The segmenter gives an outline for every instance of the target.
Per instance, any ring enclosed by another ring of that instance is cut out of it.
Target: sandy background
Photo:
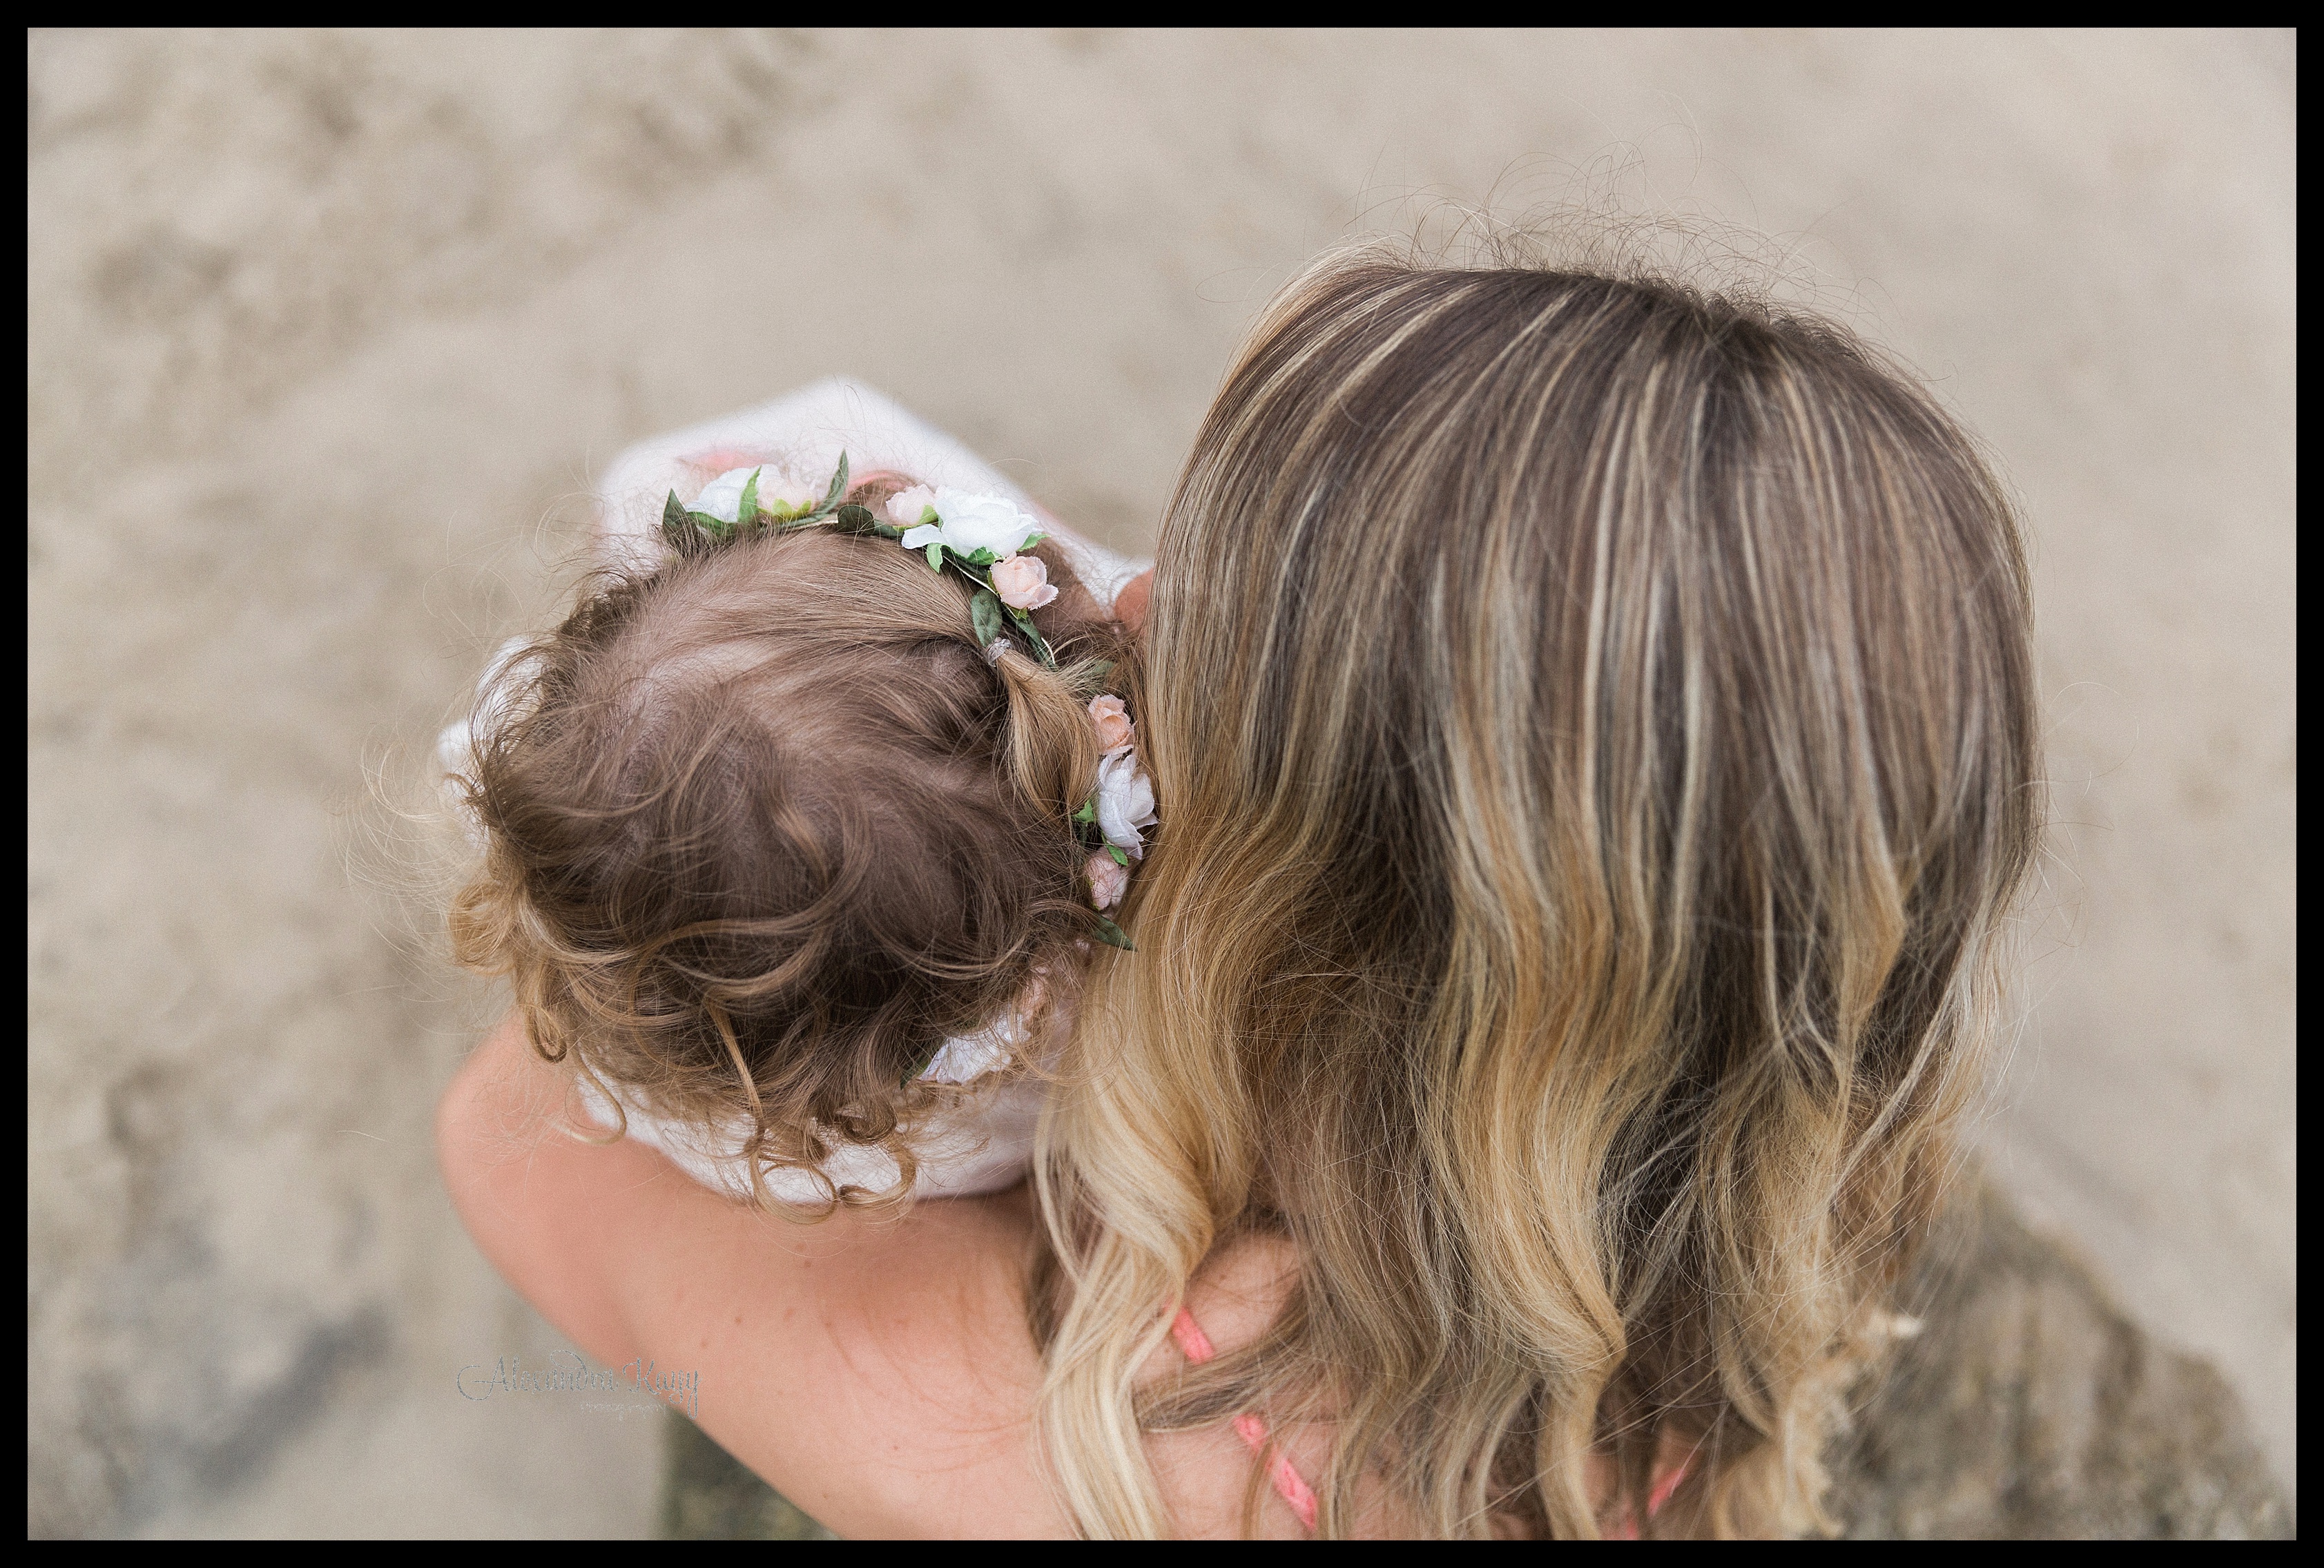
[[[659,1424],[616,1399],[459,1392],[463,1366],[551,1366],[558,1341],[493,1277],[459,1233],[431,1169],[429,1106],[492,1006],[399,937],[409,905],[381,887],[373,779],[401,779],[496,638],[541,615],[578,535],[590,476],[627,441],[841,371],[876,383],[1000,460],[1052,507],[1125,547],[1143,540],[1240,326],[1276,281],[1323,244],[1414,221],[1434,198],[1697,217],[1776,235],[1759,259],[1921,365],[1997,449],[2034,528],[2058,831],[2029,939],[2024,1028],[1989,1139],[1999,1176],[2034,1215],[2072,1236],[2154,1331],[2216,1359],[2241,1390],[2283,1476],[2295,1466],[2293,676],[2294,42],[2283,35],[612,35],[33,33],[29,57],[29,1528],[34,1533],[642,1534],[652,1528]]]

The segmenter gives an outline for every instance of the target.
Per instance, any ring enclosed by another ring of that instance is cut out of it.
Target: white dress
[[[597,549],[606,563],[650,565],[657,557],[664,503],[674,487],[684,501],[717,470],[766,464],[788,479],[822,492],[844,451],[853,475],[895,470],[928,484],[1002,495],[1039,516],[1100,604],[1109,608],[1120,587],[1152,564],[1120,555],[1073,534],[1010,481],[958,441],[866,385],[844,378],[827,378],[769,402],[638,443],[611,463],[597,488]]]
[[[968,1195],[1002,1190],[1022,1180],[1028,1166],[1045,1087],[1038,1078],[1021,1077],[984,1092],[977,1100],[919,1129],[913,1139],[915,1197]],[[742,1154],[749,1128],[739,1121],[709,1129],[663,1120],[643,1112],[627,1093],[616,1087],[626,1119],[626,1136],[659,1150],[696,1182],[742,1202],[753,1197],[748,1166]],[[921,1076],[932,1081],[965,1084],[1017,1060],[1030,1044],[1011,1019],[978,1036],[949,1040]],[[835,1187],[849,1185],[883,1193],[898,1180],[898,1166],[882,1149],[846,1145],[832,1153],[821,1168]],[[821,1204],[830,1195],[823,1185],[805,1171],[786,1168],[761,1172],[767,1193],[777,1202]],[[586,1078],[581,1080],[582,1102],[592,1120],[609,1131],[622,1124],[606,1095]]]
[[[649,567],[659,557],[663,504],[673,488],[686,501],[719,470],[763,464],[786,479],[821,491],[844,450],[854,475],[895,470],[924,483],[1007,497],[1039,515],[1099,604],[1110,608],[1120,589],[1152,563],[1126,558],[1074,535],[962,443],[860,383],[832,377],[766,403],[636,444],[610,463],[598,486],[595,549],[605,566]],[[1002,1190],[1021,1180],[1028,1167],[1044,1091],[1038,1077],[1022,1077],[985,1093],[959,1111],[921,1128],[914,1140],[916,1196],[967,1195]],[[687,1126],[650,1115],[617,1087],[622,1116],[599,1088],[584,1079],[581,1098],[594,1121],[659,1150],[697,1183],[742,1201],[752,1197],[751,1177],[740,1154],[747,1128]],[[964,1084],[1021,1058],[1031,1044],[1014,1019],[1007,1019],[979,1035],[949,1039],[921,1076]],[[822,1168],[833,1184],[882,1191],[897,1180],[898,1167],[881,1150],[852,1146],[836,1150]],[[826,1189],[804,1171],[764,1172],[765,1185],[777,1202],[821,1203]],[[438,743],[439,758],[447,774],[467,770],[471,729],[466,719],[446,729]],[[487,669],[487,679],[524,645],[521,638],[503,646]]]

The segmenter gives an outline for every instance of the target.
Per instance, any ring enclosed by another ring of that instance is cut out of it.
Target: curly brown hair
[[[688,1126],[748,1123],[744,1155],[761,1198],[768,1170],[816,1172],[833,1203],[882,1202],[910,1189],[913,1123],[964,1092],[916,1078],[946,1037],[991,1024],[1024,998],[1037,972],[1061,975],[1093,928],[1071,816],[1090,795],[1099,755],[1087,698],[1127,677],[1125,641],[1054,549],[1036,547],[1062,592],[1038,619],[1061,663],[1053,670],[1012,650],[987,662],[972,625],[967,587],[890,542],[811,529],[673,549],[651,569],[593,577],[563,623],[503,665],[478,696],[473,768],[455,780],[484,835],[484,864],[454,899],[447,918],[455,958],[468,969],[510,979],[534,1048]],[[899,1180],[881,1193],[834,1186],[816,1168],[839,1143],[877,1147],[896,1161]],[[873,506],[901,483],[892,475],[857,484],[850,499]]]

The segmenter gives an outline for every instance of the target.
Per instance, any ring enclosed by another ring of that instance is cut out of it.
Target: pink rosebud
[[[1047,605],[1058,596],[1056,588],[1047,583],[1046,565],[1037,558],[1019,555],[994,565],[990,570],[990,585],[1002,603],[1012,607],[1028,611]]]
[[[1130,875],[1128,868],[1118,863],[1107,853],[1100,852],[1090,855],[1086,867],[1086,874],[1090,882],[1093,906],[1101,911],[1116,906],[1126,891]]]
[[[1135,726],[1127,715],[1123,699],[1118,696],[1105,695],[1093,699],[1089,706],[1090,715],[1096,729],[1102,752],[1110,752],[1132,742]]]
[[[934,491],[925,484],[911,486],[896,493],[888,500],[885,507],[890,521],[898,527],[913,528],[921,524],[925,512],[934,507]]]

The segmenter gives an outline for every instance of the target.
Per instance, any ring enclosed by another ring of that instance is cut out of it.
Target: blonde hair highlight
[[[1259,322],[1206,419],[1164,523],[1139,711],[1163,825],[1123,916],[1139,950],[1102,962],[1079,1020],[1081,1067],[1051,1110],[1039,1170],[1055,1259],[1036,1314],[1047,1362],[1040,1423],[1064,1502],[1090,1536],[1169,1534],[1141,1438],[1245,1410],[1332,1424],[1320,1533],[1349,1533],[1360,1483],[1422,1534],[1592,1536],[1625,1511],[1649,1533],[1769,1534],[1822,1526],[1821,1453],[1900,1265],[1953,1167],[1955,1126],[1980,1086],[1999,1009],[2002,922],[2039,837],[2028,581],[2013,509],[1970,441],[1912,380],[1840,327],[1663,282],[1542,269],[1429,267],[1368,250],[1330,259],[1288,287]],[[1204,1261],[1254,1231],[1295,1242],[1298,1283],[1258,1343],[1149,1387],[1137,1380]],[[1673,1505],[1648,1521],[1646,1500],[1666,1435],[1696,1456]],[[1615,1460],[1618,1496],[1601,1514],[1585,1480],[1593,1453]]]

